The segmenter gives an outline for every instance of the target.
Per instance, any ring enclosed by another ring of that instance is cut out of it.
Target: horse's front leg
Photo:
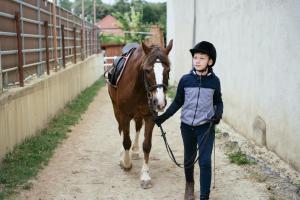
[[[135,160],[139,159],[139,139],[140,131],[142,127],[143,123],[143,119],[139,117],[134,118],[135,121],[136,133],[133,145],[132,146],[132,159]]]
[[[145,189],[150,188],[152,187],[150,174],[149,173],[149,157],[151,149],[152,143],[152,133],[154,125],[154,123],[152,119],[152,117],[146,117],[145,120],[145,129],[143,147],[144,157],[144,161],[143,166],[141,172],[141,187]]]
[[[130,118],[126,117],[122,117],[121,128],[122,129],[121,133],[121,137],[123,137],[123,144],[124,150],[121,155],[121,158],[120,163],[121,167],[125,170],[130,170],[132,167],[132,163],[131,158],[129,152],[131,147],[130,130]]]

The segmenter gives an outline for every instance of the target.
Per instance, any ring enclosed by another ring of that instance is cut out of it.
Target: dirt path
[[[159,133],[158,129],[154,129],[153,140],[153,146],[150,159],[150,174],[153,186],[151,189],[141,189],[139,181],[139,177],[143,159],[133,160],[133,168],[128,173],[120,169],[119,162],[119,157],[121,145],[121,141],[117,131],[117,125],[113,115],[112,107],[107,92],[107,88],[104,87],[89,107],[87,111],[82,117],[81,122],[71,129],[72,131],[64,142],[56,151],[54,157],[50,160],[49,165],[42,170],[36,179],[32,181],[33,185],[30,191],[24,191],[16,198],[21,200],[26,199],[35,200],[67,200],[71,199],[92,200],[114,200],[141,199],[154,200],[158,199],[175,200],[183,199],[184,185],[184,177],[183,170],[177,167],[170,161]],[[222,143],[219,138],[216,145],[216,184],[216,189],[212,190],[211,198],[217,200],[238,200],[243,199],[252,200],[269,199],[270,194],[265,183],[261,183],[249,178],[249,174],[243,168],[233,164],[230,164],[223,152]],[[165,123],[169,141],[178,159],[181,161],[183,157],[182,143],[179,131],[179,111],[175,116]],[[196,189],[196,197],[199,198],[199,185],[197,182]],[[197,173],[194,179],[198,180],[199,174]]]

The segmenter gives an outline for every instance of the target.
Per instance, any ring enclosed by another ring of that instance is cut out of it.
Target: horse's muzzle
[[[153,99],[153,103],[152,101],[153,109],[154,110],[157,112],[163,112],[165,107],[166,107],[166,103],[167,104],[165,97],[164,99],[159,101],[156,97],[154,98]]]

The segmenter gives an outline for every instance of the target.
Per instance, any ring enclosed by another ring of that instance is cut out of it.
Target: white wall
[[[175,1],[167,1],[167,43],[170,39],[174,39],[173,43],[173,47],[170,53],[169,57],[171,61],[170,83],[178,82],[183,73],[187,72],[191,68],[192,64],[189,49],[191,48],[193,41],[193,1],[183,1],[177,0]],[[182,11],[189,11],[185,12]]]
[[[300,108],[298,104],[300,97],[300,5],[300,1],[294,0],[254,0],[250,1],[246,0],[237,1],[233,0],[212,0],[208,1],[196,0],[197,4],[196,25],[196,42],[206,40],[212,42],[216,47],[218,55],[214,70],[221,80],[225,111],[224,120],[230,124],[248,138],[253,140],[260,145],[265,145],[261,138],[262,133],[258,130],[262,122],[266,127],[265,136],[266,140],[265,144],[267,148],[275,152],[282,158],[300,171],[300,125]],[[171,60],[174,68],[178,68],[177,63],[188,63],[183,68],[174,72],[171,80],[177,80],[183,73],[187,72],[191,59],[187,56],[181,57],[192,46],[191,41],[192,34],[184,28],[193,20],[193,9],[188,8],[193,4],[193,0],[186,1],[170,0],[168,4],[168,37],[173,37],[175,47],[172,53]],[[190,18],[190,22],[186,23],[180,19]],[[183,41],[187,41],[186,45],[182,45]]]

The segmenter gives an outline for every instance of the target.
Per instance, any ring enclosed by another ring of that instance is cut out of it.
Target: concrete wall
[[[48,123],[55,115],[60,110],[70,101],[75,98],[78,94],[96,81],[103,73],[103,56],[100,54],[91,56],[84,61],[80,62],[75,65],[70,65],[65,69],[59,72],[50,75],[43,79],[38,80],[34,83],[27,85],[23,88],[12,89],[5,92],[0,95],[0,158],[1,158],[18,143],[22,142],[25,138],[33,135],[45,127]]]
[[[185,1],[175,0],[167,1],[167,39],[166,43],[167,45],[170,39],[174,39],[173,43],[173,47],[169,55],[171,63],[170,80],[171,83],[178,82],[183,73],[186,73],[191,67],[191,58],[189,50],[192,46],[193,42],[193,12],[194,10],[193,5],[194,5],[192,0]]]
[[[300,107],[298,103],[300,96],[300,59],[299,55],[300,49],[300,1],[294,0],[254,0],[250,1],[246,0],[226,0],[222,1],[216,0],[207,1],[201,0],[196,0],[196,21],[195,26],[196,42],[204,40],[210,41],[215,44],[218,54],[215,71],[221,80],[224,104],[225,108],[224,120],[248,138],[254,141],[259,145],[267,147],[300,171],[300,125]],[[168,38],[174,38],[174,48],[170,58],[173,64],[172,80],[177,82],[179,77],[190,69],[191,58],[187,50],[193,46],[191,42],[192,35],[190,22],[185,22],[186,18],[192,21],[194,13],[192,7],[194,0],[187,1],[171,0],[168,3]]]

